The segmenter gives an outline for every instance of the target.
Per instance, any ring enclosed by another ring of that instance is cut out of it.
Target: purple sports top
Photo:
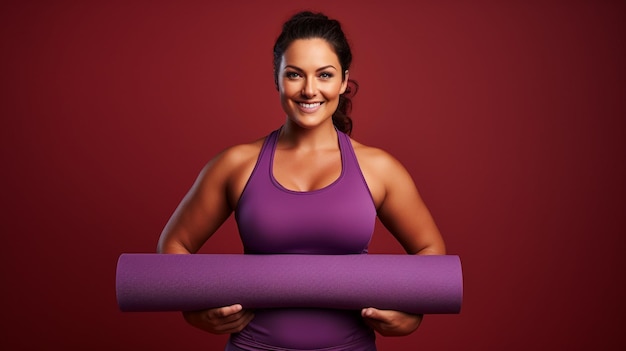
[[[350,139],[346,134],[337,131],[342,167],[340,176],[331,184],[321,189],[305,192],[294,191],[284,188],[273,176],[273,159],[280,129],[271,133],[265,140],[256,164],[237,205],[235,216],[246,254],[366,254],[375,225],[376,211],[374,203],[357,161]],[[264,309],[255,311],[255,317],[242,332],[231,335],[230,345],[243,350],[375,350],[375,334],[363,321],[359,311],[326,309],[311,309],[293,308],[289,309]]]

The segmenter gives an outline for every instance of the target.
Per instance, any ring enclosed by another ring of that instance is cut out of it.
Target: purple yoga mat
[[[360,309],[366,307],[397,310],[418,314],[460,313],[463,288],[460,258],[454,255],[441,255],[435,256],[371,254],[367,255],[253,255],[231,254],[153,254],[127,253],[120,256],[117,264],[116,287],[118,305],[121,311],[174,311],[197,310],[224,306],[240,303],[245,308],[285,308],[294,307],[311,308]]]

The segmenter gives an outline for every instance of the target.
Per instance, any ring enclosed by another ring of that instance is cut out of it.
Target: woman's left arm
[[[408,254],[433,255],[442,255],[446,253],[444,241],[429,210],[422,199],[412,178],[404,166],[392,156],[380,157],[379,163],[384,163],[384,167],[377,174],[377,179],[383,192],[378,195],[377,213],[380,220],[399,242]]]
[[[381,222],[396,238],[408,254],[431,255],[441,255],[446,254],[444,241],[438,229],[430,212],[422,199],[412,178],[404,166],[397,160],[383,151],[374,149],[363,156],[362,168],[377,207],[378,216]],[[369,325],[382,335],[387,336],[401,336],[410,334],[418,328],[424,315],[415,315],[393,310],[380,310],[372,307],[362,309],[362,316]]]

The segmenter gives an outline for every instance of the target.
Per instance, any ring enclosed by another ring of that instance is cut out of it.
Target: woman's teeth
[[[300,103],[301,106],[308,109],[314,108],[321,105],[321,102],[316,102],[318,103],[310,103],[312,104],[304,103]]]

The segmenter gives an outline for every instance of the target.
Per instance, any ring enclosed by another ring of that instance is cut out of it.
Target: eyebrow
[[[321,67],[315,70],[317,72],[331,68],[335,70],[338,70],[332,65],[329,65]],[[304,70],[296,66],[291,65],[287,65],[286,64],[285,69],[289,68],[302,72],[304,72]]]

